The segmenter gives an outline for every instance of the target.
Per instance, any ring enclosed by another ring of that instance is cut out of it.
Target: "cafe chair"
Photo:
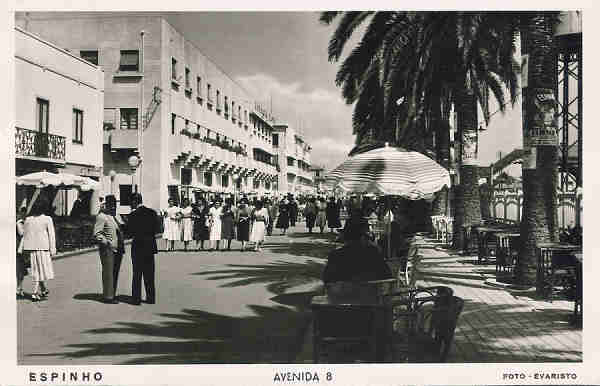
[[[555,297],[560,294],[564,295],[570,300],[576,300],[577,289],[576,285],[577,275],[576,271],[577,267],[577,262],[575,257],[572,253],[566,252],[553,252],[551,258],[551,263],[549,275],[547,276],[546,287],[546,297],[552,302]]]

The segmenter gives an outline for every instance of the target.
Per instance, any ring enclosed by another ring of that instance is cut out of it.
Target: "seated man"
[[[341,281],[366,281],[388,279],[393,277],[390,269],[384,260],[383,256],[376,247],[369,243],[368,236],[368,222],[362,218],[352,218],[345,230],[344,235],[345,245],[331,252],[328,257],[328,261],[324,270],[322,278],[324,283],[329,283]]]

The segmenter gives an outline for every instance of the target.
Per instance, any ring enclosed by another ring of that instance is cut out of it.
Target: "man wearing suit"
[[[132,195],[131,206],[133,210],[128,217],[127,226],[129,233],[132,237],[131,254],[133,269],[132,291],[133,305],[141,305],[141,282],[143,277],[146,294],[146,303],[155,304],[156,300],[154,279],[155,273],[155,265],[154,256],[157,252],[156,234],[160,232],[158,217],[155,211],[142,205],[142,194],[136,193]]]
[[[108,195],[102,207],[101,212],[97,215],[94,230],[94,236],[99,246],[99,251],[102,269],[103,302],[109,304],[117,304],[116,296],[116,291],[118,278],[122,257],[124,253],[124,243],[119,223],[116,218],[116,200],[114,196]]]

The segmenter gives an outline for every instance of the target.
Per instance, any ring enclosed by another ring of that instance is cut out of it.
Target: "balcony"
[[[137,149],[138,145],[138,129],[115,129],[109,131],[109,142],[111,151],[126,149]]]
[[[65,163],[66,151],[66,137],[55,135],[17,127],[15,134],[15,154],[17,158],[38,159],[61,163]]]

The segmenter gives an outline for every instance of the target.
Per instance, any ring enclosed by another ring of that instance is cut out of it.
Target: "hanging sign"
[[[557,105],[553,91],[549,89],[539,91],[535,97],[534,103],[535,105],[535,112],[532,121],[526,131],[527,137],[527,143],[531,146],[544,146],[542,145],[554,146],[558,146],[558,125],[556,113]]]
[[[477,133],[474,131],[468,131],[463,133],[462,164],[465,165],[477,165]]]

